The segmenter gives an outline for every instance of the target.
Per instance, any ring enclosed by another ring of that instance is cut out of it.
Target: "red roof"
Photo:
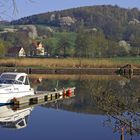
[[[32,43],[36,48],[39,47],[39,44],[42,44],[41,41],[33,41]],[[42,47],[44,47],[43,44]]]

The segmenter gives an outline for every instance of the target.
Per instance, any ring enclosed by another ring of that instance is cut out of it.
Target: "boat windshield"
[[[13,84],[15,80],[8,79],[4,79],[0,78],[0,84]]]
[[[11,74],[4,74],[0,76],[0,84],[22,84],[22,82],[18,80],[15,80],[16,76],[17,75]]]
[[[14,74],[2,74],[0,77],[0,79],[11,79],[11,80],[16,78],[16,75]]]

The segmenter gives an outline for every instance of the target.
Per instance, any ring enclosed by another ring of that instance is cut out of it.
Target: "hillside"
[[[137,23],[140,19],[140,11],[136,8],[131,9],[127,9],[121,8],[117,6],[105,5],[101,6],[96,6],[82,7],[65,10],[45,13],[40,14],[27,17],[23,18],[20,19],[12,22],[14,24],[38,24],[50,26],[61,27],[65,27],[72,30],[76,30],[80,25],[84,26],[87,28],[95,27],[96,28],[101,28],[105,31],[109,29],[111,26],[113,29],[117,28],[121,28],[126,26],[129,24]]]
[[[19,19],[20,20],[13,21],[14,24],[42,24],[52,26],[61,26],[61,22],[67,20],[72,23],[73,22],[74,24],[81,23],[88,27],[93,26],[98,26],[102,27],[105,22],[109,22],[110,20],[114,21],[118,21],[120,24],[124,24],[134,19],[134,18],[139,20],[140,16],[139,18],[140,13],[138,9],[136,8],[131,9],[127,9],[121,8],[117,6],[105,5],[101,6],[92,6],[75,8],[66,10],[50,12],[40,14],[27,17]],[[65,17],[69,17],[73,20],[71,20],[68,18]]]
[[[11,34],[7,37],[9,33],[0,35],[1,39],[10,43],[9,40],[14,44],[23,44],[26,48],[30,45],[26,43],[25,38],[21,37],[20,40],[17,40],[21,35],[26,34],[26,39],[30,38],[38,39],[44,42],[46,47],[47,52],[52,55],[58,54],[59,55],[77,56],[84,57],[99,57],[130,56],[140,56],[140,42],[139,38],[140,34],[140,12],[137,8],[129,9],[121,8],[117,6],[105,5],[101,6],[90,6],[75,8],[64,10],[44,13],[27,17],[22,18],[18,20],[13,21],[9,24],[14,25],[14,27],[18,33],[15,39],[11,40]],[[33,33],[27,33],[33,31],[37,31]],[[2,33],[6,30],[1,29]],[[31,34],[28,38],[27,34]],[[24,27],[24,26],[26,26],[26,32]],[[12,41],[14,40],[17,42]]]

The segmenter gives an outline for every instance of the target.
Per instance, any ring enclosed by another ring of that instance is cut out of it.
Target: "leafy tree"
[[[29,41],[28,32],[24,31],[20,31],[20,30],[14,33],[9,32],[9,33],[0,34],[1,41],[2,39],[4,43],[6,43],[7,48],[15,46],[21,46],[25,48],[27,48],[29,46],[30,42]]]
[[[78,33],[76,41],[76,56],[81,57],[88,57],[86,58],[95,57],[100,57],[105,55],[105,51],[107,50],[107,41],[104,35],[101,31],[89,30],[80,30]]]
[[[54,53],[57,47],[58,41],[55,37],[49,37],[51,38],[43,39],[42,42],[44,44],[46,51],[46,52],[48,56],[52,56]]]
[[[67,48],[69,48],[71,44],[71,43],[68,37],[67,37],[64,33],[61,38],[59,40],[59,50],[61,55],[61,52],[64,57],[65,57],[67,53]]]
[[[6,51],[5,47],[2,41],[0,41],[0,56],[4,56],[5,55],[5,51]]]
[[[56,53],[57,53],[64,56],[64,57],[69,56],[73,56],[74,52],[74,45],[76,37],[76,34],[71,32],[70,33],[64,32],[54,35],[57,37],[58,41],[58,46],[56,47],[58,47],[56,51]]]
[[[133,47],[140,47],[139,43],[140,45],[140,38],[139,40],[140,32],[140,24],[134,24],[136,25],[130,24],[132,25],[128,25],[125,30],[124,35],[124,39],[128,41],[131,45]]]
[[[114,40],[112,39],[117,40],[118,40],[118,41],[122,39],[122,35],[123,29],[121,25],[117,23],[119,22],[117,20],[111,21],[113,20],[108,20],[110,21],[107,21],[104,25],[103,29],[105,34],[108,38]]]
[[[76,33],[70,32],[56,32],[58,33],[53,33],[55,34],[51,36],[53,37],[49,37],[42,40],[42,43],[45,45],[46,51],[48,54],[49,55],[57,55],[68,56],[66,55],[71,56],[73,56],[75,50],[74,49],[75,41],[76,37]]]

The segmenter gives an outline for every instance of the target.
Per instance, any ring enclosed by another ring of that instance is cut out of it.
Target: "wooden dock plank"
[[[50,92],[46,91],[45,93],[45,91],[41,92],[42,91],[38,92],[38,94],[26,96],[18,98],[15,98],[11,100],[11,103],[18,106],[18,105],[22,106],[20,105],[31,105],[41,103],[39,102],[44,102],[53,101],[57,99],[61,96],[71,96],[75,94],[75,87],[71,88],[69,88],[56,91]]]

